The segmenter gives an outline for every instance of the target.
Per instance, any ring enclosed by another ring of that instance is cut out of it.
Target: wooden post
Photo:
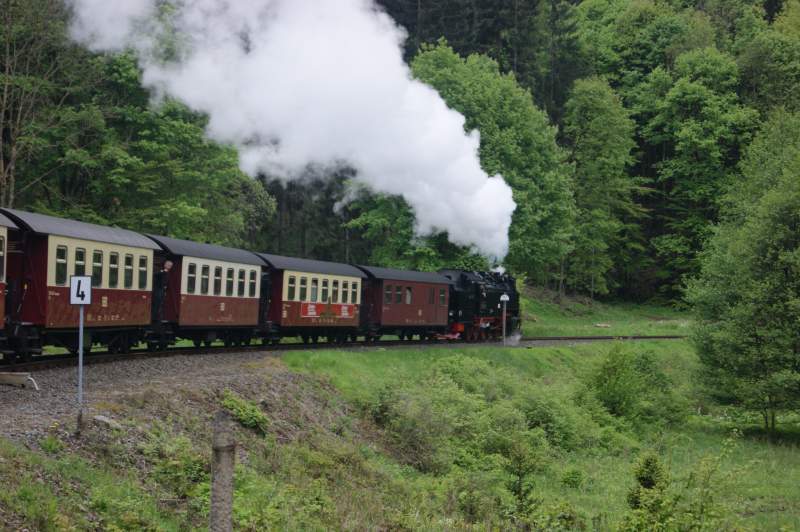
[[[213,424],[211,481],[210,532],[232,532],[232,519],[233,485],[236,443],[233,435],[232,424],[228,415],[225,411],[219,410],[215,416]]]

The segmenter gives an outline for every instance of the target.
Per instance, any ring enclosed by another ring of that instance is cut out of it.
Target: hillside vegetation
[[[797,447],[789,441],[767,442],[756,428],[758,421],[713,407],[691,384],[698,360],[684,341],[592,344],[557,348],[410,348],[373,351],[300,351],[245,364],[248,377],[214,386],[185,383],[174,389],[156,383],[119,394],[92,407],[121,423],[121,429],[94,426],[77,441],[61,426],[53,426],[31,449],[6,441],[0,445],[0,520],[6,527],[140,529],[182,529],[206,526],[209,490],[210,420],[216,409],[225,408],[237,421],[240,446],[235,493],[235,521],[238,529],[452,529],[524,526],[553,529],[650,529],[657,523],[697,529],[800,527],[800,495],[794,479],[800,471]]]

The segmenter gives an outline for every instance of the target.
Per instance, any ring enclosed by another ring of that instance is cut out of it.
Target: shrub
[[[173,434],[156,426],[154,431],[147,433],[148,440],[141,448],[144,455],[153,466],[150,475],[152,479],[179,498],[183,499],[196,496],[196,489],[199,483],[207,481],[209,477],[208,464],[208,459],[194,449],[191,441],[185,436]]]
[[[222,397],[222,404],[242,426],[255,430],[262,434],[266,434],[270,425],[269,419],[263,412],[258,405],[239,396],[230,390],[224,390]]]
[[[43,451],[50,454],[55,454],[63,450],[64,446],[63,442],[56,436],[52,434],[49,434],[40,441],[40,445]]]
[[[623,418],[637,426],[660,424],[674,424],[684,419],[688,412],[686,401],[672,391],[670,380],[658,365],[653,354],[649,352],[636,352],[616,345],[606,355],[599,366],[590,377],[587,384],[591,392],[613,416]]]
[[[584,485],[585,481],[585,476],[582,470],[572,467],[567,469],[562,473],[561,480],[562,485],[570,488],[579,489]]]

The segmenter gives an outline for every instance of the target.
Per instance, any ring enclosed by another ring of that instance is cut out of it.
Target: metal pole
[[[83,365],[84,331],[84,305],[80,305],[79,310],[79,331],[78,350],[79,354],[78,375],[78,401],[79,411],[82,411],[83,401]]]
[[[506,308],[507,302],[503,300],[503,308],[502,323],[503,345],[505,346],[507,345],[506,334]]]

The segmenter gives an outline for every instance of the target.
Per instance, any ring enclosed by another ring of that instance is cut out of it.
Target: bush
[[[270,424],[268,417],[263,413],[258,404],[249,401],[239,396],[230,390],[224,390],[222,397],[222,404],[242,426],[255,430],[263,434],[267,434]]]
[[[141,450],[152,466],[150,475],[153,480],[180,499],[196,497],[198,484],[208,481],[209,477],[208,459],[194,449],[191,441],[185,436],[173,434],[156,426],[151,432],[147,433],[148,441],[142,445]]]
[[[55,454],[63,450],[64,446],[63,442],[56,436],[52,434],[49,434],[40,441],[40,445],[43,451],[50,454]]]
[[[583,472],[579,469],[572,467],[567,469],[562,473],[561,480],[562,485],[570,488],[579,489],[584,485],[585,481],[585,476]]]
[[[587,384],[594,397],[614,416],[624,419],[641,428],[648,425],[674,424],[684,419],[688,412],[687,403],[672,391],[670,380],[658,365],[653,354],[649,352],[636,352],[616,345],[606,355],[600,365],[588,380]]]

